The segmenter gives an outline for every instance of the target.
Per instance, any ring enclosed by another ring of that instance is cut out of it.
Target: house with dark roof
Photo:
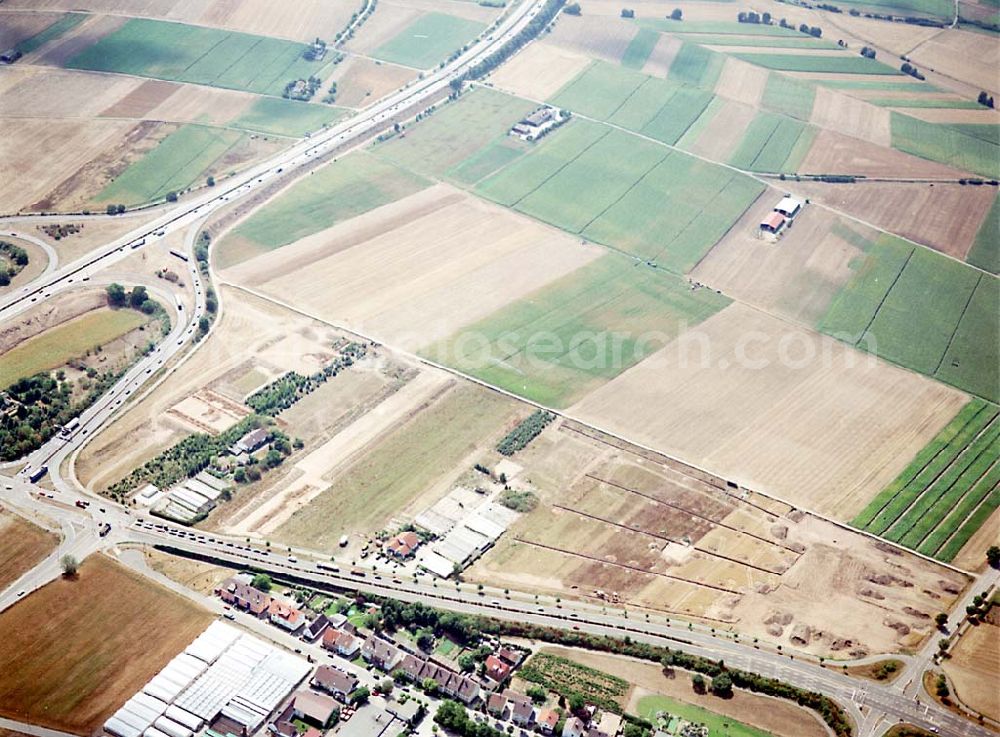
[[[509,664],[512,668],[516,668],[524,659],[525,655],[522,651],[509,647],[505,646],[498,649],[496,654],[500,659]]]
[[[269,595],[235,578],[229,578],[222,582],[215,590],[216,594],[226,603],[240,610],[246,611],[258,617],[266,614],[272,600]]]
[[[293,705],[294,715],[306,723],[325,729],[333,719],[334,715],[339,712],[339,706],[335,700],[329,696],[311,691],[300,691],[294,695]]]
[[[402,659],[403,655],[399,649],[390,643],[372,634],[364,642],[361,647],[361,654],[364,659],[384,671],[391,672]]]
[[[270,435],[266,428],[258,428],[247,433],[229,448],[229,452],[235,456],[252,453],[268,442]]]
[[[317,670],[310,682],[313,687],[329,694],[342,701],[346,701],[358,686],[358,678],[355,676],[337,668],[327,665],[322,665]]]
[[[400,671],[410,680],[415,682],[419,680],[420,674],[427,662],[412,654],[406,653],[394,670]]]
[[[303,633],[303,637],[309,641],[314,642],[319,639],[324,632],[331,624],[329,618],[325,615],[321,615],[307,625]]]

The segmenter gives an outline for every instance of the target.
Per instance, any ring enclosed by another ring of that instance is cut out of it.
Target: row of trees
[[[536,410],[509,433],[497,444],[496,450],[503,455],[510,456],[526,447],[555,417],[552,413],[544,410]]]
[[[154,314],[160,309],[159,304],[149,297],[146,287],[139,285],[128,291],[120,284],[112,283],[106,288],[106,292],[109,306],[117,308],[129,307],[150,315]]]
[[[350,343],[337,358],[325,365],[323,369],[307,377],[296,372],[290,371],[248,397],[246,403],[257,413],[270,416],[275,416],[290,407],[344,369],[350,366],[365,355],[367,349],[363,344]]]
[[[20,247],[12,243],[5,241],[0,241],[0,262],[0,286],[6,286],[10,284],[12,278],[18,274],[29,262],[29,257],[27,251]]]

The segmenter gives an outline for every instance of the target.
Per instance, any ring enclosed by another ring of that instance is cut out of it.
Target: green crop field
[[[949,126],[966,135],[984,140],[992,143],[996,145],[1000,145],[1000,124],[960,124],[956,123]]]
[[[951,19],[954,11],[954,5],[947,0],[843,0],[842,4],[867,9],[875,9],[896,11],[903,15],[915,13]]]
[[[634,254],[679,274],[690,271],[764,190],[764,185],[750,178],[674,151],[582,232],[587,238]]]
[[[508,131],[515,123],[533,110],[536,104],[486,88],[479,88],[459,100],[443,106],[422,121],[408,126],[405,137],[397,137],[372,149],[376,156],[392,161],[402,167],[418,173],[440,178],[448,176],[451,170],[498,142],[508,140]]]
[[[810,119],[814,103],[816,89],[814,85],[776,72],[770,72],[768,78],[762,98],[762,106],[773,111],[806,121]]]
[[[225,267],[288,244],[338,223],[423,189],[429,182],[390,163],[379,160],[364,152],[358,152],[320,169],[313,175],[305,178],[255,212],[220,243],[216,255],[220,267]]]
[[[513,206],[529,193],[533,191],[609,133],[606,126],[579,119],[572,121],[534,146],[530,154],[522,157],[478,185],[476,190],[485,197],[507,206]]]
[[[739,23],[735,21],[676,21],[668,19],[644,19],[638,21],[640,25],[660,31],[675,33],[713,34],[725,35],[729,34],[747,36],[793,37],[800,38],[805,36],[797,30],[774,25]]]
[[[270,97],[262,97],[256,101],[250,109],[241,116],[227,124],[233,127],[259,132],[292,137],[300,137],[309,132],[314,131],[343,117],[345,111],[340,108]]]
[[[716,96],[712,96],[708,104],[699,116],[687,129],[680,139],[675,143],[682,148],[689,149],[693,143],[697,141],[706,128],[725,107],[725,101]]]
[[[662,347],[685,327],[699,323],[727,305],[729,300],[711,290],[691,290],[685,279],[645,267],[617,254],[608,254],[466,328],[460,334],[420,351],[423,355],[459,369],[512,392],[550,406],[565,407]],[[649,334],[658,336],[657,340],[644,340]],[[477,336],[475,341],[465,340],[468,335]]]
[[[148,322],[151,318],[137,310],[127,309],[99,309],[87,313],[71,321],[61,324],[17,345],[0,356],[0,391],[19,379],[56,368],[94,348],[105,344]]]
[[[731,157],[729,163],[742,169],[767,172],[777,172],[794,171],[794,166],[786,166],[786,161],[803,156],[806,147],[796,146],[801,136],[807,135],[807,142],[811,140],[811,131],[805,124],[791,118],[771,113],[759,113],[748,127],[743,139]],[[791,165],[799,161],[789,161]]]
[[[472,186],[506,166],[524,154],[528,149],[528,145],[513,138],[495,142],[466,159],[448,171],[447,176],[465,185]]]
[[[686,86],[682,86],[671,95],[654,117],[637,131],[648,137],[673,145],[680,139],[702,114],[714,97],[710,92]]]
[[[958,324],[938,369],[934,374],[936,378],[995,402],[1000,402],[1000,325],[1000,281],[988,275],[982,275],[973,295]]]
[[[977,272],[966,265],[953,261],[927,249],[916,248],[899,277],[892,285],[860,343],[881,357],[928,375],[933,375],[938,368],[978,282]]]
[[[974,241],[966,257],[967,262],[994,274],[1000,273],[1000,195],[998,195],[993,204],[987,216],[981,225]]]
[[[881,107],[902,108],[965,109],[983,109],[981,105],[974,101],[955,98],[947,99],[920,97],[907,99],[907,98],[867,98],[868,102]]]
[[[902,73],[880,62],[859,56],[850,56],[845,51],[845,55],[803,55],[772,53],[734,53],[735,57],[768,69],[783,71],[825,73],[843,73],[877,75],[897,75]]]
[[[724,61],[724,55],[710,50],[697,44],[685,42],[680,48],[669,69],[668,76],[671,80],[681,83],[699,86],[706,89],[712,89],[720,76]]]
[[[428,13],[418,17],[398,34],[375,50],[372,55],[383,60],[421,69],[428,69],[443,61],[451,54],[476,37],[486,26],[482,23],[441,13]]]
[[[706,46],[756,47],[765,49],[776,48],[784,48],[831,49],[838,48],[836,44],[829,41],[814,38],[803,33],[796,36],[785,36],[706,34],[698,34],[684,37],[688,41]]]
[[[924,448],[893,482],[876,497],[851,523],[855,526],[942,560],[951,560],[986,518],[982,513],[983,506],[989,507],[991,495],[1000,481],[1000,424],[997,407],[975,398]]]
[[[852,90],[870,90],[893,91],[920,92],[928,93],[941,92],[937,87],[925,82],[896,81],[889,79],[879,79],[875,80],[867,79],[852,80],[816,79],[815,83],[829,88]]]
[[[691,90],[710,97],[709,93],[704,92],[653,77],[647,77],[634,91],[614,112],[610,117],[601,119],[634,131],[639,131],[658,115],[671,98],[683,90]]]
[[[659,33],[650,28],[642,27],[627,47],[621,60],[622,66],[638,69],[643,67],[660,37]]]
[[[891,117],[892,147],[923,158],[947,164],[963,170],[990,177],[1000,176],[1000,146],[991,141],[968,135],[949,125],[930,123],[894,111]]]
[[[770,732],[766,732],[737,721],[733,718],[710,711],[699,706],[685,703],[672,698],[660,695],[648,695],[640,698],[638,705],[638,712],[640,716],[664,728],[670,725],[671,717],[704,725],[708,728],[708,737],[774,737]]]
[[[67,13],[35,35],[18,43],[16,49],[23,54],[31,53],[45,44],[62,36],[85,20],[89,15],[82,13]]]
[[[550,101],[555,105],[601,120],[607,120],[649,79],[641,73],[597,60],[561,89]]]
[[[302,57],[307,45],[277,39],[179,23],[142,19],[130,19],[119,29],[76,54],[65,65],[70,68],[123,73],[168,80],[194,83],[280,96],[288,82],[318,73],[324,63],[307,61]]]
[[[188,124],[166,137],[153,149],[129,166],[100,192],[95,199],[97,204],[109,203],[140,204],[164,198],[168,192],[182,190],[196,182],[229,150],[241,140],[244,134],[237,131]]]

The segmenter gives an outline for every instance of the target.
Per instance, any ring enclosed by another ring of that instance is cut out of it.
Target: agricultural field
[[[648,28],[641,28],[629,44],[622,57],[621,62],[622,66],[638,69],[643,68],[661,36],[655,31]]]
[[[478,321],[467,326],[443,342],[426,347],[422,353],[507,390],[549,406],[564,407],[633,366],[689,326],[697,324],[728,304],[728,299],[707,290],[692,292],[686,282],[678,277],[646,268],[615,254],[608,254]]]
[[[769,737],[770,733],[732,720],[697,706],[686,705],[672,698],[656,695],[642,697],[638,703],[638,712],[640,716],[665,727],[675,718],[707,726],[709,737]]]
[[[59,578],[0,613],[0,630],[5,633],[0,649],[5,662],[18,662],[18,667],[0,669],[0,715],[29,722],[41,726],[87,736],[96,730],[111,714],[207,626],[213,617],[177,594],[151,583],[103,555],[95,554],[83,562],[75,579]],[[135,651],[135,632],[142,631],[148,639],[139,654]]]
[[[843,529],[790,505],[741,486],[739,494],[727,493],[727,480],[650,451],[642,450],[569,420],[557,420],[516,457],[523,470],[514,483],[528,477],[539,498],[538,507],[515,522],[504,537],[463,575],[469,580],[596,602],[607,601],[669,616],[691,617],[777,645],[834,659],[853,658],[915,646],[934,635],[933,624],[921,614],[945,608],[966,585],[966,577],[905,552],[888,562],[883,543]]]
[[[226,268],[263,253],[268,252],[424,188],[429,182],[360,151],[322,168],[313,175],[295,183],[234,228],[213,251],[219,268]]]
[[[0,358],[0,388],[6,388],[18,379],[63,366],[68,361],[124,336],[150,321],[150,317],[137,310],[101,308],[91,311],[48,330],[7,350]]]
[[[997,646],[1000,641],[1000,627],[997,623],[996,603],[985,621],[969,627],[959,637],[957,643],[949,650],[949,657],[942,662],[942,668],[951,682],[954,694],[961,703],[993,720],[1000,719],[1000,696],[989,684],[995,684],[1000,677],[1000,653]]]
[[[591,63],[587,56],[555,46],[543,41],[536,41],[529,45],[491,74],[491,80],[496,87],[530,99],[543,100],[549,98],[570,82]]]
[[[814,130],[803,123],[792,118],[770,113],[759,113],[747,128],[743,139],[731,156],[728,163],[740,169],[774,173],[795,172],[808,152],[813,142]]]
[[[1000,274],[1000,247],[997,246],[996,235],[1000,230],[1000,197],[995,197],[986,217],[982,222],[967,254],[967,262],[994,274]]]
[[[974,399],[921,451],[899,476],[876,497],[852,522],[855,526],[941,560],[951,561],[981,525],[1000,505],[1000,423],[996,406]]]
[[[816,91],[815,86],[803,81],[778,73],[772,73],[768,75],[766,85],[761,102],[763,107],[805,121],[810,120],[815,100]]]
[[[495,443],[524,411],[517,403],[482,388],[468,385],[447,386],[417,412],[373,443],[364,455],[337,477],[331,485],[275,531],[277,539],[333,552],[341,535],[357,532],[376,532],[408,510],[417,511],[437,500],[425,498],[430,494],[444,495],[448,488],[449,478],[467,457],[478,449]]]
[[[962,170],[989,177],[1000,177],[1000,147],[994,142],[968,135],[948,125],[929,123],[910,116],[894,112],[891,119],[892,129],[892,147],[913,155],[942,163]]]
[[[339,63],[327,82],[333,81],[337,83],[336,105],[349,108],[364,108],[416,78],[417,73],[406,68],[359,57],[350,57]]]
[[[58,536],[26,520],[15,513],[0,507],[0,558],[5,562],[0,571],[0,591],[4,590],[21,576],[39,563],[57,547]]]
[[[877,61],[858,56],[840,55],[817,55],[782,53],[752,53],[741,52],[733,54],[736,58],[768,69],[789,72],[827,73],[869,75],[897,75],[901,72]]]
[[[336,121],[344,115],[344,111],[340,108],[310,104],[298,101],[266,97],[261,97],[242,115],[230,121],[227,125],[252,131],[291,137],[301,137]]]
[[[997,378],[998,350],[996,341],[987,339],[996,335],[995,309],[1000,295],[996,278],[890,236],[882,236],[861,260],[852,265],[854,275],[837,296],[818,324],[820,330],[903,366],[940,379],[992,401],[1000,398]]]
[[[625,679],[605,673],[562,657],[543,652],[531,656],[522,666],[518,673],[519,678],[541,685],[548,690],[554,691],[565,698],[574,693],[582,694],[587,703],[594,704],[603,709],[618,713],[623,712],[629,689],[629,684]]]
[[[80,51],[65,62],[67,68],[121,73],[152,78],[213,86],[279,96],[288,82],[314,75],[320,76],[326,62],[307,61],[302,57],[307,48],[304,44],[254,35],[197,26],[138,18],[126,20],[121,27]]]
[[[443,13],[428,13],[420,16],[404,28],[395,36],[374,50],[371,55],[382,60],[419,69],[431,68],[472,40],[487,26],[483,23]]]
[[[14,47],[23,54],[30,54],[45,44],[61,37],[87,19],[87,15],[80,13],[67,13],[48,25],[38,33],[18,42]]]

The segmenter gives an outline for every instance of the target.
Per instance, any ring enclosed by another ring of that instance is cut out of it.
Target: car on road
[[[26,592],[24,591],[26,590],[22,590],[17,593],[17,598],[20,598],[24,596]]]

